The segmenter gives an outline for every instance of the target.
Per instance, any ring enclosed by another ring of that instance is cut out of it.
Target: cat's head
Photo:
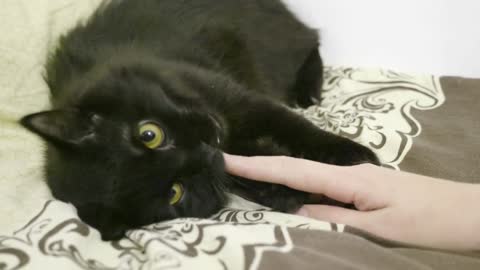
[[[206,217],[218,211],[226,202],[225,188],[226,180],[222,155],[218,148],[222,135],[222,121],[213,110],[204,104],[195,87],[201,87],[184,76],[192,76],[192,72],[175,72],[175,67],[169,66],[167,71],[159,72],[157,67],[138,65],[115,65],[94,71],[69,86],[68,94],[54,98],[55,109],[26,116],[20,121],[25,127],[44,138],[48,143],[46,173],[48,185],[56,198],[76,205],[80,218],[99,230],[103,239],[119,239],[128,229],[178,217]]]

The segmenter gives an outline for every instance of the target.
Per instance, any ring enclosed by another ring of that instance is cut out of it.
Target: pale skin
[[[306,160],[287,157],[242,157],[224,154],[227,172],[253,180],[275,183],[314,194],[321,194],[341,202],[353,204],[358,210],[322,205],[304,205],[297,214],[325,221],[349,225],[387,239],[432,248],[465,251],[480,250],[480,185],[461,183],[402,172],[367,164],[345,167],[330,165]]]

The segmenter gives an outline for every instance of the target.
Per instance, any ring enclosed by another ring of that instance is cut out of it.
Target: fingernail
[[[308,210],[303,207],[299,209],[296,213],[296,215],[304,216],[305,217],[309,217],[309,213]]]
[[[245,161],[247,157],[243,156],[233,155],[227,153],[223,153],[224,159],[230,163],[235,162],[241,162]]]

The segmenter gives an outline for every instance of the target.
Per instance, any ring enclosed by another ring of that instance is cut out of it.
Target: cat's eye
[[[140,125],[138,132],[138,136],[140,140],[147,148],[151,149],[155,149],[160,147],[164,144],[165,140],[165,134],[162,128],[158,125],[154,123],[145,123]]]
[[[184,193],[184,189],[182,185],[178,183],[175,183],[172,187],[169,194],[169,201],[170,205],[174,205],[181,201],[183,197]]]

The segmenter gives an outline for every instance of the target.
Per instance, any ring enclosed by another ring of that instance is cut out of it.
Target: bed
[[[98,232],[80,221],[73,206],[53,199],[43,180],[42,171],[44,145],[42,141],[19,126],[16,120],[26,114],[48,108],[48,90],[42,79],[44,56],[59,35],[90,14],[101,1],[47,0],[3,0],[1,9],[0,72],[0,269],[230,269],[450,269],[480,269],[480,253],[454,253],[445,251],[424,249],[378,238],[351,227],[275,212],[232,195],[230,205],[209,219],[180,219],[165,222],[130,231],[121,241],[103,242]],[[438,77],[421,74],[406,74],[390,70],[343,67],[327,67],[323,105],[297,111],[322,128],[350,138],[372,148],[387,167],[465,182],[480,183],[480,123],[479,119],[480,80],[455,77]]]

